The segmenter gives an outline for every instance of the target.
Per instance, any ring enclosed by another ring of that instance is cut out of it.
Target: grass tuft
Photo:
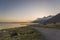
[[[29,27],[21,27],[19,28],[13,28],[0,30],[0,40],[40,40],[40,36],[41,37],[39,32],[38,32],[35,30]],[[13,36],[13,34],[11,38],[11,34],[9,34],[14,32],[16,32],[18,35]]]

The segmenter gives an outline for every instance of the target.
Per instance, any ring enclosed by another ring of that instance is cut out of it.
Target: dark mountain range
[[[60,13],[56,15],[50,19],[45,22],[46,23],[56,23],[60,22]]]
[[[54,16],[49,15],[51,16],[40,18],[39,18],[33,21],[33,23],[40,23],[41,24],[53,17]]]

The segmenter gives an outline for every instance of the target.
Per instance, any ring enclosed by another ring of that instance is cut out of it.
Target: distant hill
[[[56,22],[54,23],[59,22],[60,22],[60,13],[56,15],[50,19],[45,22],[46,23],[51,23]]]
[[[33,23],[40,23],[41,24],[53,17],[54,16],[49,15],[51,16],[40,18],[39,18],[33,21]]]

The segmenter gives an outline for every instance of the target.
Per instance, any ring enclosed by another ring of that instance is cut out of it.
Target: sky
[[[60,11],[60,0],[0,0],[0,22],[25,22],[26,20],[26,22],[34,20],[38,18],[41,18],[45,16],[51,15],[55,15],[59,13]]]

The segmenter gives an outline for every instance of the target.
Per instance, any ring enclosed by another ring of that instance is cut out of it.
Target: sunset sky
[[[60,11],[60,0],[0,0],[0,22],[20,22],[27,21],[25,22],[29,21],[34,20],[37,18],[41,18],[45,16],[51,15],[55,15],[59,13]]]

